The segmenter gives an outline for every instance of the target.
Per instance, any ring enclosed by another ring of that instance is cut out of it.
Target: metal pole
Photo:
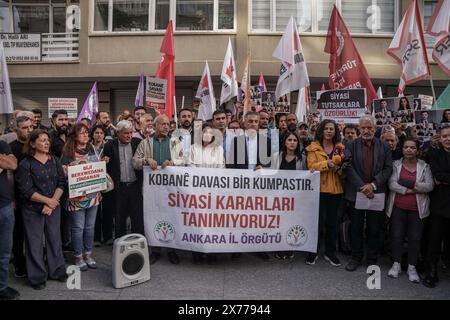
[[[432,90],[432,92],[434,103],[436,103],[436,95],[433,82],[431,73],[430,75],[430,82]]]

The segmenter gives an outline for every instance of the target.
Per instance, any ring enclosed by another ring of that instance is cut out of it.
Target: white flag
[[[229,39],[227,50],[225,56],[222,70],[221,75],[221,80],[223,81],[220,100],[220,104],[221,104],[230,100],[234,97],[238,95],[238,86],[237,82],[235,62],[231,43],[231,39]]]
[[[212,115],[216,109],[216,102],[214,94],[213,86],[212,82],[208,63],[206,62],[199,86],[195,97],[200,99],[199,113],[198,115],[199,119],[206,120],[212,119]]]
[[[303,51],[294,17],[293,19],[292,15],[282,37],[277,47],[273,53],[273,57],[274,57],[282,61],[280,69],[280,73],[275,93],[277,99],[282,96],[292,91],[299,90],[309,85],[309,78]]]
[[[422,25],[417,0],[414,0],[410,5],[401,22],[387,52],[402,66],[402,72],[398,89],[399,93],[403,92],[406,86],[423,79],[430,75],[428,60],[425,43],[423,35]]]
[[[0,62],[1,66],[0,73],[0,114],[8,114],[13,113],[14,109],[13,107],[13,103],[10,86],[8,69],[6,61],[5,51],[4,50],[3,44],[0,40]]]
[[[434,61],[450,76],[450,0],[440,0],[436,6],[432,16],[428,25],[427,33],[435,38],[436,42],[433,48],[432,56]]]
[[[377,91],[377,97],[378,99],[382,99],[383,97],[382,90],[380,86]]]
[[[297,105],[296,114],[299,123],[300,122],[306,122],[308,113],[309,106],[308,105],[309,103],[307,87],[304,87],[299,90]]]

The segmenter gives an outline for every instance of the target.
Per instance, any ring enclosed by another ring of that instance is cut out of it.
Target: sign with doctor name
[[[98,162],[92,162],[84,164],[80,164],[72,166],[68,166],[68,176],[69,194],[69,198],[73,198],[86,195],[92,193],[102,191],[107,189],[106,168],[106,162],[102,161]]]
[[[49,118],[51,118],[54,111],[59,110],[63,110],[67,111],[69,119],[76,119],[78,115],[77,104],[77,98],[48,98],[48,106]]]
[[[146,237],[151,246],[160,246],[200,252],[238,252],[303,251],[316,252],[317,247],[320,181],[320,173],[307,171],[269,170],[247,170],[200,168],[190,168],[189,172],[180,167],[167,167],[163,170],[152,171],[149,167],[144,167],[144,221]]]
[[[1,33],[0,38],[2,42],[5,50],[6,60],[8,63],[21,62],[41,62],[41,34],[7,33]]]

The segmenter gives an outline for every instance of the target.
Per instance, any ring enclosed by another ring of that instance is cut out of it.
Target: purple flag
[[[135,100],[135,107],[142,106],[144,106],[144,96],[145,92],[144,81],[144,75],[145,74],[141,73],[138,87]]]
[[[98,112],[98,101],[97,86],[97,82],[95,82],[91,90],[89,95],[85,101],[82,109],[78,117],[76,122],[78,123],[81,119],[85,118],[89,118],[90,120],[93,125],[95,121],[95,117]]]

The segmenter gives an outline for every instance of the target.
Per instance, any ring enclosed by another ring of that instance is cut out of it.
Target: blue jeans
[[[97,212],[98,206],[95,206],[87,209],[83,209],[75,211],[69,213],[71,218],[71,240],[74,251],[74,256],[79,257],[83,255],[83,253],[91,253],[93,245],[94,237],[96,216]]]
[[[11,204],[0,208],[0,291],[8,287],[8,272],[11,250],[12,250],[13,230],[15,221],[14,212]]]

